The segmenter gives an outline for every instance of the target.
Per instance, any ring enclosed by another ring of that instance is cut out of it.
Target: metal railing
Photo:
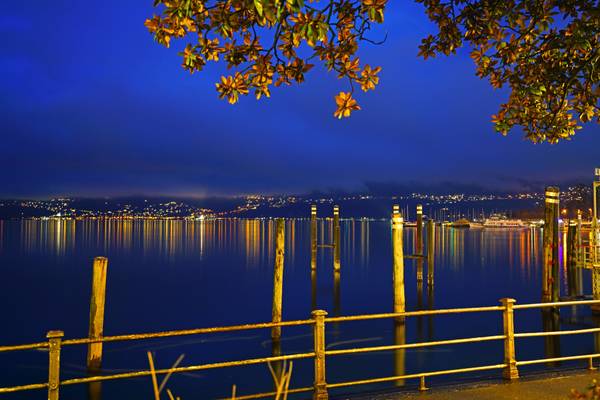
[[[567,306],[600,305],[600,300],[571,301],[550,303],[540,303],[516,305],[514,299],[501,299],[501,305],[495,306],[445,309],[334,317],[327,318],[327,313],[322,310],[313,311],[311,319],[280,322],[276,323],[263,323],[139,334],[108,336],[99,338],[65,339],[63,331],[50,331],[47,335],[47,341],[23,345],[7,346],[0,346],[0,353],[39,349],[49,349],[48,382],[0,388],[0,394],[47,388],[49,400],[59,400],[59,386],[72,385],[139,377],[196,371],[312,358],[314,362],[314,386],[289,389],[289,394],[313,392],[313,400],[328,400],[328,389],[411,379],[419,379],[419,390],[426,390],[425,378],[436,376],[494,370],[503,370],[504,379],[515,379],[519,377],[518,367],[533,364],[586,359],[592,369],[594,358],[600,358],[600,353],[517,361],[515,353],[515,339],[537,337],[600,333],[600,328],[593,328],[572,330],[514,333],[514,311],[519,310],[539,308],[555,308]],[[310,352],[239,360],[154,370],[141,370],[130,372],[60,380],[60,356],[62,348],[67,346],[173,337],[292,326],[313,326],[314,349]],[[325,328],[327,324],[354,321],[362,321],[393,318],[400,324],[404,323],[406,318],[438,315],[476,313],[501,312],[503,320],[503,333],[497,335],[452,339],[436,341],[378,346],[333,350],[326,350]],[[504,358],[502,363],[464,368],[429,371],[352,381],[327,383],[325,362],[327,357],[395,350],[483,342],[489,341],[504,341]],[[274,396],[274,392],[236,396],[237,400],[264,398]]]

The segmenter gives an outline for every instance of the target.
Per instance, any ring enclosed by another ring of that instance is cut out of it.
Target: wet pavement
[[[595,378],[600,381],[600,373],[596,371],[583,371],[579,370],[575,372],[528,377],[511,382],[498,381],[483,383],[476,383],[469,385],[439,387],[422,392],[414,391],[399,393],[382,393],[354,398],[351,400],[408,400],[412,399],[435,400],[565,400],[571,398],[570,394],[573,388],[583,393]]]

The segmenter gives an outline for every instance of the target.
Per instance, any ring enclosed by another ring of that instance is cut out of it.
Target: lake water
[[[2,316],[0,346],[43,341],[48,330],[63,329],[67,339],[87,336],[92,263],[94,256],[109,257],[105,327],[105,335],[150,332],[270,321],[271,315],[275,222],[271,220],[230,220],[200,222],[143,220],[133,221],[0,221],[0,312]],[[536,229],[510,230],[456,229],[436,227],[435,285],[416,287],[416,260],[406,260],[406,301],[408,310],[496,305],[501,297],[513,297],[520,303],[539,302],[541,294],[541,231]],[[283,314],[284,320],[308,318],[314,306],[335,315],[392,312],[392,274],[390,221],[341,220],[341,274],[334,278],[331,249],[319,250],[316,281],[311,282],[310,259],[310,221],[287,219]],[[185,354],[182,366],[271,355],[272,348],[269,329],[133,342],[105,344],[103,367],[106,373],[148,368],[146,350],[154,351],[158,368],[169,368],[181,354]],[[327,381],[331,383],[408,373],[502,363],[503,345],[500,341],[418,349],[327,358]],[[327,325],[327,346],[332,349],[393,344],[398,336],[405,335],[405,343],[502,334],[501,313],[474,314],[408,318],[403,332],[389,319]],[[240,395],[272,390],[272,382],[266,364],[174,375],[167,386],[185,400],[227,396],[235,383]],[[551,338],[518,339],[516,352],[518,360],[599,352],[592,334]],[[0,354],[0,387],[47,381],[47,352],[37,351]],[[539,309],[516,311],[515,320],[517,332],[542,331],[545,325],[567,330],[599,325],[588,309],[562,309],[559,319],[545,320]],[[151,399],[151,380],[147,378],[102,383],[102,399]],[[284,327],[281,348],[283,354],[312,351],[311,327]],[[61,378],[85,376],[85,346],[69,346],[63,350]],[[312,360],[295,361],[292,387],[312,386]],[[468,375],[434,378],[427,381],[431,386],[450,381],[500,377],[501,370]],[[85,385],[61,388],[61,399],[79,399],[88,397]],[[339,393],[393,389],[395,382],[333,391]],[[45,391],[0,395],[8,399],[45,399]],[[330,243],[332,230],[330,222],[319,221],[320,243]],[[413,253],[414,228],[404,229],[405,253]],[[582,272],[582,292],[590,294],[589,272]],[[520,368],[522,375],[547,367]],[[567,293],[567,285],[561,282],[561,293]],[[415,387],[415,381],[406,381],[407,387]]]

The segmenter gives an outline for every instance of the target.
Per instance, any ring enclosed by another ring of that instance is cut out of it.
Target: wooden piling
[[[392,215],[392,237],[393,259],[393,277],[394,299],[394,313],[401,313],[405,312],[405,299],[404,276],[403,234],[403,219],[397,208],[394,208],[394,212]],[[398,317],[397,321],[402,322],[404,321],[404,317]]]
[[[555,187],[547,187],[545,194],[545,206],[544,219],[543,242],[543,266],[542,277],[543,275],[542,301],[547,302],[555,302],[559,300],[559,272],[558,243],[559,231],[558,227],[559,209],[559,188]]]
[[[89,332],[88,337],[91,339],[98,339],[103,336],[103,332],[105,308],[106,282],[108,261],[107,257],[96,257],[93,262],[92,287],[90,305],[90,309]],[[92,372],[98,371],[101,367],[102,362],[103,342],[88,343],[87,366],[88,370]]]
[[[317,210],[317,206],[312,204],[311,209],[311,228],[310,226],[311,232],[311,270],[315,270],[317,266]]]
[[[341,266],[340,261],[340,225],[339,206],[335,205],[333,209],[334,237],[333,249],[334,269],[335,271],[339,271]]]
[[[434,272],[435,250],[435,225],[433,220],[429,218],[427,225],[427,243],[428,247],[427,252],[427,267],[428,287],[433,286],[434,282]]]
[[[416,249],[415,253],[418,255],[423,255],[423,209],[421,204],[416,206]]]
[[[284,263],[285,249],[285,224],[283,219],[277,219],[276,226],[276,247],[274,273],[273,293],[272,322],[277,323],[282,321],[282,308],[283,286]],[[271,335],[273,339],[279,339],[281,335],[281,327],[273,327],[272,330]]]
[[[577,261],[578,257],[577,256],[577,225],[575,221],[569,221],[568,229],[567,234],[567,243],[563,244],[567,247],[567,258],[566,262],[567,266],[567,279],[569,295],[572,297],[577,295],[577,281],[576,277]]]

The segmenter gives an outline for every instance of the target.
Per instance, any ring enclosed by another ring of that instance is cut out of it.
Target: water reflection
[[[149,220],[101,220],[85,221],[63,220],[20,220],[20,248],[27,253],[43,253],[58,256],[64,256],[82,247],[102,249],[104,253],[115,251],[141,250],[144,257],[158,257],[168,260],[182,256],[196,256],[201,259],[208,254],[229,251],[244,254],[246,268],[253,269],[273,263],[274,220],[265,219],[197,221],[147,219]],[[515,273],[524,281],[537,277],[540,260],[541,236],[536,228],[513,231],[491,230],[462,230],[438,226],[435,230],[435,242],[433,246],[436,258],[427,261],[427,280],[433,280],[433,261],[441,267],[457,270],[464,269],[467,256],[471,262],[476,259],[478,268],[485,269],[504,260],[510,272]],[[361,268],[368,266],[373,248],[371,225],[384,223],[363,219],[341,221],[341,240],[342,262]],[[301,246],[303,257],[310,254],[310,244],[306,245],[310,236],[310,224],[289,219],[286,223],[286,260],[293,262],[297,255],[297,245]],[[333,240],[333,224],[331,220],[320,219],[318,223],[318,244],[330,244]],[[328,269],[331,262],[332,252],[330,248],[319,248],[318,263]],[[409,229],[405,229],[405,243],[415,246],[414,233]],[[424,274],[424,262],[420,259],[417,263],[417,276],[422,279]],[[0,225],[0,245],[5,241],[6,222]],[[573,287],[580,276],[570,279]],[[569,291],[567,279],[563,291]],[[567,257],[563,257],[562,264],[564,269]],[[568,250],[561,245],[561,254]]]
[[[405,375],[406,362],[405,357],[406,350],[402,348],[400,349],[396,349],[394,353],[394,372],[395,376],[400,376]],[[393,321],[394,325],[394,345],[402,345],[406,344],[406,326],[404,322],[398,321]],[[396,386],[404,386],[406,380],[400,379],[395,381]]]
[[[133,256],[135,260],[128,265],[115,262],[123,282],[114,281],[113,304],[120,302],[110,313],[114,330],[154,331],[156,321],[150,310],[163,303],[167,305],[193,303],[189,306],[169,308],[167,328],[175,321],[184,321],[185,327],[210,326],[267,320],[272,288],[271,272],[274,261],[275,220],[266,219],[237,220],[223,219],[199,221],[167,220],[111,220],[81,221],[65,220],[0,222],[0,254],[6,264],[20,262],[23,271],[34,270],[44,258],[38,255],[59,257],[66,262],[81,262],[81,255]],[[520,303],[538,302],[541,293],[540,268],[541,235],[538,229],[507,230],[459,229],[435,226],[433,242],[426,234],[426,259],[406,260],[406,304],[408,310],[497,304],[500,297],[514,296]],[[332,315],[348,315],[392,311],[390,221],[341,220],[341,271],[333,271],[333,252],[331,248],[318,248],[317,269],[311,270],[310,220],[286,220],[284,319],[305,319],[309,309],[323,308]],[[478,316],[461,323],[451,317],[427,316],[407,319],[406,323],[378,326],[374,323],[327,325],[328,340],[346,344],[382,333],[381,344],[402,344],[500,332],[497,316]],[[438,350],[409,351],[396,349],[388,353],[379,353],[372,357],[387,357],[384,362],[373,358],[373,375],[388,376],[393,365],[395,375],[438,369],[443,362],[450,368],[473,364],[482,357],[481,363],[498,363],[495,350],[460,353],[460,357],[449,357]],[[592,341],[575,343],[563,338],[562,347],[558,336],[548,336],[535,347],[549,358],[564,354],[586,354],[592,350],[572,346],[592,346]],[[524,332],[558,329],[561,322],[555,312],[539,314],[536,309],[534,317],[517,321],[517,331]],[[584,272],[578,269],[561,286],[562,293],[579,294],[591,291],[582,285]],[[333,221],[319,218],[316,222],[318,244],[333,243]],[[52,271],[62,281],[87,282],[81,267]],[[332,357],[330,371],[364,368],[364,363],[351,364],[345,359]],[[406,254],[413,254],[415,228],[403,229]],[[14,268],[9,272],[17,282],[14,287],[27,287],[30,277]],[[70,297],[44,295],[67,310],[75,304]],[[6,326],[19,326],[25,331],[43,331],[48,325],[24,327],[18,316]],[[311,344],[295,338],[283,352],[309,348]],[[519,347],[519,359],[540,358],[528,347]],[[569,249],[561,246],[563,278],[570,273],[564,261],[569,259]],[[158,300],[145,299],[142,292],[146,286],[152,287]],[[162,267],[166,262],[181,267],[164,274]],[[272,355],[282,354],[281,343],[272,342]],[[65,318],[64,329],[72,332],[86,325],[70,326]],[[139,287],[124,283],[130,276],[140,281]],[[88,315],[84,308],[74,310],[73,315]],[[563,330],[579,321],[562,321]],[[594,344],[598,352],[600,338],[596,333]],[[92,391],[100,389],[90,387],[89,399],[95,398]],[[190,265],[203,271],[201,275],[190,269]],[[140,273],[146,265],[158,266]],[[234,293],[223,290],[224,281]],[[588,318],[581,308],[579,319]],[[154,283],[157,279],[166,281],[163,286]],[[212,345],[201,350],[211,353]],[[110,384],[103,389],[107,397]],[[7,249],[16,253],[5,256]]]
[[[556,331],[560,330],[560,316],[557,309],[548,308],[546,309],[542,309],[542,314],[543,330],[546,332]],[[544,344],[545,354],[547,358],[556,358],[560,357],[560,336],[552,335],[548,335],[544,337]],[[559,365],[559,363],[549,362],[548,367],[554,367]]]

